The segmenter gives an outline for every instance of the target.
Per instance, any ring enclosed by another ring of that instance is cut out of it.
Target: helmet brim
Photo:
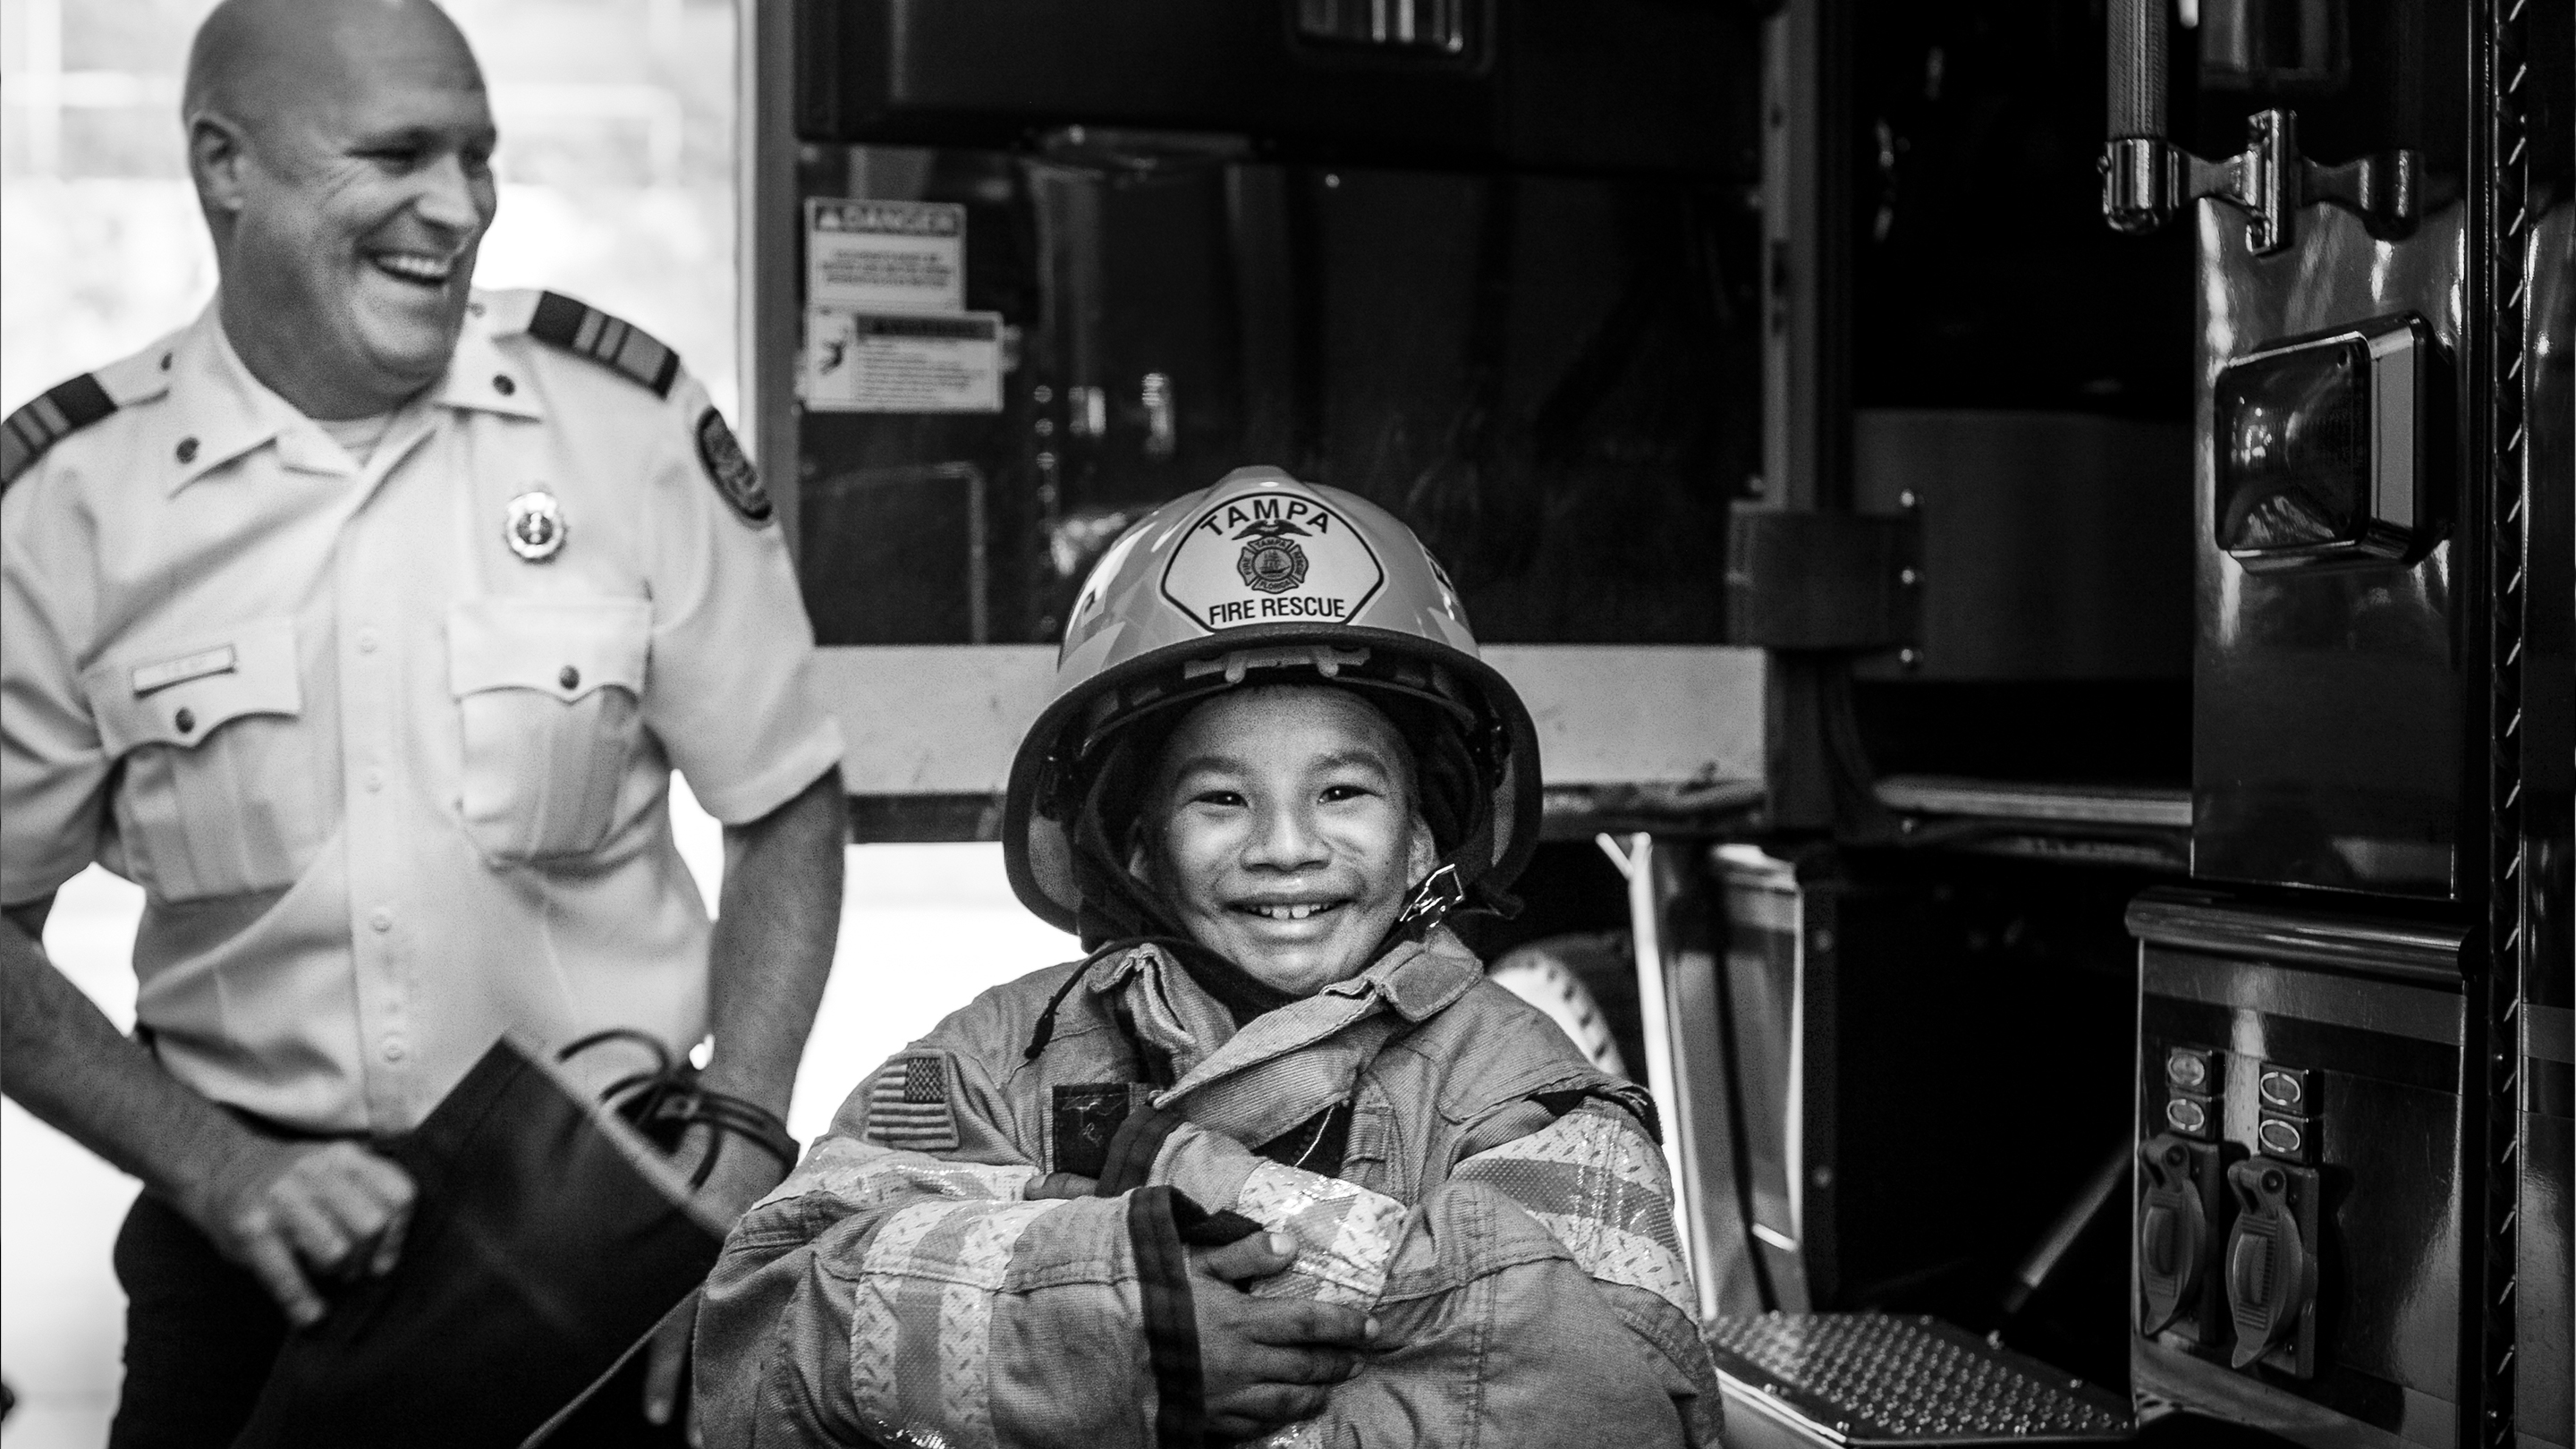
[[[1542,784],[1536,730],[1518,694],[1499,672],[1471,653],[1413,634],[1362,626],[1287,622],[1240,626],[1212,636],[1172,644],[1120,662],[1052,701],[1028,730],[1012,763],[1003,824],[1006,867],[1014,893],[1035,915],[1068,932],[1076,931],[1080,902],[1071,821],[1054,820],[1041,810],[1048,762],[1060,754],[1067,731],[1082,728],[1095,703],[1118,689],[1176,670],[1189,661],[1218,658],[1247,649],[1309,643],[1344,649],[1368,647],[1446,669],[1476,694],[1487,718],[1502,735],[1498,775],[1486,784],[1493,829],[1491,854],[1476,882],[1505,889],[1526,866],[1537,846],[1542,814]],[[1296,682],[1296,676],[1263,675],[1261,683]]]

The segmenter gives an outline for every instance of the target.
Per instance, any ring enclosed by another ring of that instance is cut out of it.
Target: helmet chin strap
[[[1465,900],[1465,889],[1456,863],[1444,863],[1429,873],[1415,890],[1391,926],[1388,943],[1418,941],[1448,918]]]
[[[1399,943],[1418,942],[1470,903],[1470,891],[1493,857],[1495,823],[1490,809],[1476,828],[1438,863],[1419,883],[1389,929],[1386,937],[1372,957],[1372,961]],[[1486,907],[1505,917],[1516,915],[1520,904],[1515,897],[1489,887],[1478,891]]]

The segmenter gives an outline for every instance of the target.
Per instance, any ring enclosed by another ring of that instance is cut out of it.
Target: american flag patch
[[[960,1143],[947,1089],[947,1059],[940,1053],[898,1055],[878,1072],[869,1085],[866,1137],[883,1145],[902,1150],[935,1151],[955,1149]]]

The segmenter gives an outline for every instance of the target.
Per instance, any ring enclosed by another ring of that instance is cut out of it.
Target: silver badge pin
[[[562,549],[568,529],[559,502],[549,491],[535,490],[515,496],[509,503],[505,532],[509,548],[522,560],[537,563],[548,561]]]

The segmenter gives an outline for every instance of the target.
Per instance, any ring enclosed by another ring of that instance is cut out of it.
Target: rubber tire
[[[1599,974],[1591,957],[1602,955],[1599,936],[1542,939],[1511,951],[1495,963],[1488,974],[1496,982],[1549,1017],[1596,1069],[1617,1076],[1635,1079],[1611,1019],[1585,977]],[[1626,966],[1623,952],[1616,963]]]

